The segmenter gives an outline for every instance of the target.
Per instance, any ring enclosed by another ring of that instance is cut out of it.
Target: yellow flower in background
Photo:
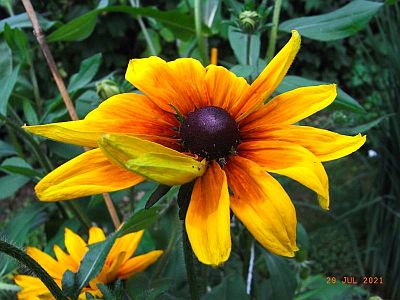
[[[230,224],[230,209],[238,217],[260,244],[273,253],[285,256],[293,256],[296,249],[296,212],[291,200],[282,187],[269,173],[284,175],[299,182],[317,193],[321,207],[325,209],[329,207],[328,177],[321,162],[333,160],[349,154],[360,148],[366,140],[365,136],[346,136],[325,130],[294,124],[321,110],[333,102],[336,96],[335,84],[301,87],[274,97],[264,105],[285,76],[300,47],[300,35],[293,30],[291,39],[266,67],[251,85],[222,66],[209,65],[205,68],[195,59],[183,58],[168,62],[156,57],[130,60],[125,78],[144,94],[130,93],[113,96],[87,115],[85,120],[24,127],[30,132],[63,142],[95,148],[71,160],[44,177],[35,188],[38,196],[42,201],[57,201],[128,188],[148,178],[167,185],[181,185],[195,180],[194,186],[185,221],[187,233],[194,253],[201,262],[211,265],[219,265],[228,259],[231,249]]]
[[[101,297],[102,294],[95,284],[100,283],[106,284],[110,283],[118,279],[125,279],[135,274],[144,270],[158,259],[162,255],[163,251],[159,250],[155,250],[139,256],[132,257],[140,241],[143,234],[143,230],[138,232],[127,234],[117,239],[111,249],[107,257],[101,272],[90,282],[88,287],[85,287],[79,297],[79,299],[86,299],[85,292],[88,292],[94,296]],[[91,227],[89,230],[89,238],[87,243],[78,235],[66,227],[64,243],[67,252],[64,252],[57,244],[53,248],[55,258],[44,252],[36,248],[32,247],[27,247],[27,253],[41,265],[61,288],[61,283],[63,275],[67,270],[74,272],[78,271],[81,262],[88,249],[88,245],[106,240],[104,233],[99,227]],[[54,298],[50,292],[40,279],[29,275],[15,275],[15,283],[21,287],[21,291],[17,292],[18,299],[52,299]]]

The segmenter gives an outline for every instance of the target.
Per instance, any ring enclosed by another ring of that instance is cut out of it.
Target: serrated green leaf
[[[275,92],[279,94],[301,87],[305,86],[309,86],[326,84],[328,83],[322,81],[312,80],[297,76],[286,76],[278,87]],[[335,107],[343,109],[352,111],[358,113],[365,113],[364,108],[353,98],[346,93],[341,89],[337,87],[337,96],[332,105]]]
[[[101,63],[102,57],[101,53],[98,53],[82,61],[78,73],[72,75],[69,83],[67,88],[69,92],[73,92],[81,88],[85,87],[88,83],[92,81],[92,80],[96,74]]]
[[[54,31],[46,38],[47,42],[66,41],[80,41],[86,39],[93,31],[95,27],[97,20],[98,11],[91,11],[87,13],[78,17],[63,25]]]
[[[316,16],[304,17],[292,19],[284,22],[280,24],[279,29],[286,32],[291,32],[291,30],[296,29],[302,36],[321,41],[330,41],[345,38],[353,35],[364,28],[375,14],[376,14],[383,5],[383,3],[370,1],[358,0],[357,1],[353,1],[341,8],[329,13]]]
[[[345,134],[352,135],[360,133],[364,133],[371,129],[372,128],[378,125],[385,119],[389,117],[389,115],[385,115],[369,122],[350,128],[348,128],[340,130],[341,132]]]
[[[211,300],[215,299],[224,300],[242,300],[250,299],[250,296],[246,292],[246,287],[243,278],[237,272],[232,275],[228,276],[224,278],[220,284],[215,287],[209,292],[202,297],[201,300]],[[278,299],[280,298],[275,298]]]

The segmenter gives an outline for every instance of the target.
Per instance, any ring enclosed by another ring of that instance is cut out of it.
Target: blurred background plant
[[[179,57],[195,57],[208,64],[210,48],[218,48],[218,63],[251,81],[257,76],[276,51],[288,38],[291,29],[297,29],[303,37],[301,49],[291,69],[278,89],[279,93],[301,86],[329,82],[336,82],[340,88],[337,98],[330,108],[303,123],[348,134],[367,133],[367,143],[360,151],[344,159],[326,164],[330,179],[332,204],[329,212],[322,211],[316,204],[315,196],[299,185],[279,178],[295,203],[298,215],[298,242],[300,249],[294,260],[273,256],[257,244],[237,220],[232,221],[233,252],[229,261],[218,270],[196,264],[202,299],[365,299],[373,295],[388,299],[400,299],[400,221],[399,168],[400,122],[399,117],[400,81],[400,6],[398,1],[329,0],[325,1],[302,0],[248,1],[225,0],[107,1],[77,1],[55,0],[34,3],[39,20],[80,119],[113,94],[134,90],[123,78],[129,58],[159,55],[169,61]],[[4,0],[0,2],[0,158],[0,227],[2,239],[21,247],[29,245],[50,250],[55,243],[62,245],[63,228],[67,226],[75,231],[85,232],[88,225],[96,223],[110,233],[115,229],[101,196],[95,196],[66,203],[39,203],[33,193],[33,185],[54,167],[81,153],[84,149],[31,136],[19,128],[24,124],[40,124],[68,120],[68,114],[33,34],[30,22],[20,1]],[[165,254],[157,264],[121,285],[110,286],[115,296],[122,287],[125,296],[134,299],[188,299],[189,291],[180,243],[181,233],[176,202],[178,188],[161,192],[153,182],[147,182],[130,189],[110,194],[121,218],[147,228],[138,252],[142,253],[154,249],[165,249]],[[7,256],[0,254],[0,298],[12,299],[18,289],[11,279],[21,267]],[[340,284],[342,276],[354,276],[360,281],[359,285]],[[141,210],[150,199],[162,198],[150,212]],[[363,284],[362,276],[381,277],[377,284]],[[326,276],[337,278],[336,284],[328,283]]]

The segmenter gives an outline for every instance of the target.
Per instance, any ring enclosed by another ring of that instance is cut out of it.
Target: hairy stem
[[[36,276],[43,282],[54,297],[58,300],[67,300],[67,297],[66,297],[50,275],[32,258],[19,248],[12,245],[0,239],[0,251],[12,257],[17,260],[28,268],[35,273]]]

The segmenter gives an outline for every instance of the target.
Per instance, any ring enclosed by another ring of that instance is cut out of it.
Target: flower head
[[[85,291],[95,296],[103,296],[97,287],[97,283],[107,284],[119,279],[125,279],[135,274],[144,270],[156,261],[163,252],[160,250],[155,250],[139,256],[132,257],[140,241],[143,234],[143,230],[138,232],[128,234],[116,240],[108,255],[101,271],[83,290],[78,299],[86,299]],[[27,247],[27,253],[43,267],[60,287],[64,273],[68,270],[73,272],[77,272],[81,262],[88,249],[88,245],[100,242],[105,240],[104,232],[99,227],[91,227],[89,230],[89,238],[87,243],[78,235],[69,229],[65,228],[65,237],[64,241],[66,253],[56,244],[53,248],[55,258],[44,252],[34,247]],[[17,285],[21,286],[21,290],[18,294],[18,299],[53,299],[52,295],[45,285],[41,282],[39,278],[27,275],[16,275],[14,279]]]
[[[317,193],[321,207],[329,209],[328,177],[321,162],[339,158],[354,152],[364,144],[365,136],[346,136],[325,130],[294,124],[326,107],[333,102],[336,96],[335,84],[302,87],[274,97],[264,105],[284,77],[300,47],[300,35],[293,30],[291,39],[266,67],[251,85],[221,66],[210,65],[205,68],[196,60],[185,57],[168,63],[157,57],[130,60],[125,78],[144,94],[122,94],[111,97],[90,113],[84,120],[26,127],[30,132],[60,141],[95,148],[71,160],[46,176],[36,187],[37,196],[44,201],[62,200],[117,190],[132,186],[147,178],[168,185],[179,185],[195,181],[185,220],[187,233],[194,252],[201,262],[211,265],[219,265],[228,259],[231,249],[230,226],[230,208],[263,247],[274,253],[286,256],[293,256],[296,249],[296,212],[291,200],[277,180],[272,177],[270,173],[280,174],[294,179]]]

